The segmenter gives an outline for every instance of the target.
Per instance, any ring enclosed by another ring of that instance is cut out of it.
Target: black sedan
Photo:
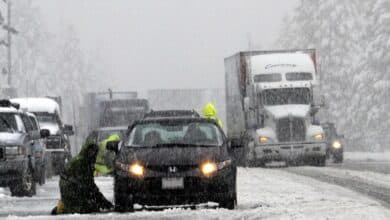
[[[129,129],[127,135],[121,143],[109,142],[106,148],[117,152],[115,174],[114,193],[116,210],[122,212],[134,210],[133,205],[138,204],[144,207],[186,205],[194,206],[201,203],[212,202],[218,203],[220,207],[234,209],[236,204],[236,167],[229,156],[226,138],[223,132],[213,119],[189,118],[160,118],[146,119],[134,123]]]

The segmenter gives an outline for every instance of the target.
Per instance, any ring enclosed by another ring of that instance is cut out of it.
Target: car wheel
[[[14,196],[21,197],[26,196],[30,197],[36,194],[36,182],[35,182],[33,174],[32,169],[28,169],[22,176],[23,177],[14,184],[10,186],[11,195]]]
[[[41,185],[45,184],[46,180],[46,168],[47,167],[43,166],[42,165],[41,170],[39,182],[40,186]]]
[[[235,209],[235,208],[237,204],[237,202],[236,195],[232,196],[234,197],[229,197],[220,201],[219,203],[219,207],[224,208],[231,210]]]

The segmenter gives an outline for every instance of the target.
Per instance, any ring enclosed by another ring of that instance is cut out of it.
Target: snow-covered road
[[[74,218],[81,219],[172,219],[376,219],[390,219],[390,210],[377,201],[343,187],[319,181],[311,178],[290,173],[285,169],[239,168],[238,177],[238,208],[232,211],[223,209],[199,209],[195,210],[175,209],[160,211],[144,211],[128,214],[119,214],[115,213],[94,215],[73,215],[54,217],[64,219]],[[54,178],[45,185],[39,188],[37,197],[30,198],[14,198],[9,196],[8,190],[0,189],[0,215],[9,219],[27,218],[32,219],[42,219],[53,218],[47,215],[59,196],[57,183],[58,179]],[[97,178],[96,182],[107,197],[112,200],[112,178]]]

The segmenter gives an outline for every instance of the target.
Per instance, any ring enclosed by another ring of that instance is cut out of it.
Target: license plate
[[[180,189],[184,188],[184,182],[183,178],[162,178],[162,189]]]

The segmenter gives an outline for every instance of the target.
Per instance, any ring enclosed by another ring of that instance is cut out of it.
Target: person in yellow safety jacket
[[[216,120],[217,124],[222,128],[222,122],[221,120],[217,118],[217,111],[215,107],[212,103],[208,102],[210,103],[208,103],[204,106],[203,113],[205,118],[213,119]]]
[[[113,155],[111,158],[110,156],[111,152],[107,151],[106,144],[107,146],[107,142],[114,141],[120,141],[120,137],[116,134],[112,134],[107,138],[99,143],[98,145],[99,149],[96,160],[95,165],[95,170],[94,174],[95,176],[102,175],[106,175],[112,172],[113,170],[113,164],[109,160],[113,160]]]

